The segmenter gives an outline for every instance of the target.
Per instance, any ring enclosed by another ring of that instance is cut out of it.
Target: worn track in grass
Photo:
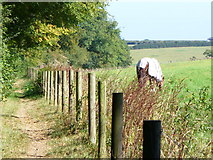
[[[47,143],[49,139],[48,134],[47,134],[49,129],[48,124],[47,122],[41,121],[40,120],[38,115],[38,117],[34,117],[30,114],[28,113],[36,112],[36,108],[39,100],[35,99],[23,98],[23,94],[22,85],[23,85],[25,81],[23,80],[18,80],[15,84],[16,89],[14,94],[16,98],[15,99],[14,105],[16,105],[15,109],[17,109],[16,113],[13,113],[13,115],[3,114],[0,116],[3,118],[7,118],[8,124],[13,123],[14,123],[14,117],[16,125],[11,126],[12,130],[13,131],[18,130],[22,132],[23,134],[27,135],[28,143],[20,154],[13,158],[47,158],[48,150],[49,152],[50,148]],[[9,147],[7,148],[11,148],[11,153],[15,150],[19,151],[18,150],[18,146],[13,148]],[[9,104],[10,99],[7,99],[9,100],[5,103],[5,107],[9,107],[6,105]],[[2,157],[5,158],[10,158],[8,157]],[[13,145],[16,146],[16,144]],[[15,155],[10,155],[13,156]]]

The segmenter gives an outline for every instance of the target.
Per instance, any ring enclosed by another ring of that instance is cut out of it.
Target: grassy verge
[[[84,117],[82,121],[78,123],[75,122],[73,117],[69,116],[64,113],[64,114],[57,112],[57,108],[58,107],[47,104],[44,99],[40,99],[38,103],[37,107],[30,111],[31,116],[39,118],[39,120],[44,122],[45,123],[49,124],[49,131],[46,136],[50,137],[49,138],[48,144],[51,148],[47,156],[50,158],[92,158],[97,157],[97,146],[89,143],[88,135],[87,116],[87,112],[85,107],[84,106],[83,117]]]
[[[2,157],[5,158],[20,158],[24,156],[22,155],[26,155],[27,145],[28,147],[29,142],[29,138],[27,134],[22,131],[21,120],[22,117],[19,117],[16,115],[19,110],[22,106],[23,108],[22,103],[23,103],[21,98],[29,96],[25,93],[29,93],[30,88],[31,89],[29,84],[33,84],[31,83],[33,82],[26,78],[21,78],[23,79],[17,79],[15,84],[14,85],[11,95],[7,99],[6,101],[2,102],[1,103],[1,124],[2,128],[1,132],[2,140]]]
[[[9,98],[6,102],[2,102],[2,119],[1,117],[2,123],[2,135],[1,133],[2,139],[2,154],[3,158],[18,158],[22,157],[23,154],[25,154],[27,143],[28,145],[28,138],[26,134],[25,134],[18,128],[17,127],[20,122],[19,118],[16,117],[15,114],[19,108],[18,109],[19,103],[17,98]]]

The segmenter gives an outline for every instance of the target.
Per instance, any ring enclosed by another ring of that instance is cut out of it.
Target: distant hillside
[[[194,47],[207,46],[211,46],[211,42],[209,41],[191,41],[171,40],[163,41],[155,40],[151,40],[145,39],[147,40],[139,41],[126,41],[128,45],[130,48],[131,49],[138,49],[155,48],[162,48],[179,47]]]
[[[180,62],[196,60],[201,59],[206,59],[205,55],[202,54],[208,49],[210,49],[210,46],[206,46],[204,47],[182,47],[164,48],[146,49],[130,50],[131,55],[133,60],[132,64],[135,65],[141,58],[146,57],[156,58],[160,63],[167,63]]]

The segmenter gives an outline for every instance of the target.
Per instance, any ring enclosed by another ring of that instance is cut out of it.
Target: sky
[[[173,0],[168,1],[164,0],[119,0],[115,1],[116,0],[109,2],[109,6],[106,8],[108,12],[113,17],[110,17],[118,22],[118,27],[121,31],[121,38],[127,40],[142,40],[146,39],[155,40],[207,40],[211,35],[211,0],[181,0],[177,1]]]

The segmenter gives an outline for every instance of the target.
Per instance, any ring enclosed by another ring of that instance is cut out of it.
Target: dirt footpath
[[[20,123],[17,127],[21,130],[28,135],[29,141],[30,142],[26,150],[26,155],[24,155],[20,158],[47,158],[47,155],[48,151],[50,148],[47,143],[48,142],[48,138],[47,133],[49,129],[48,130],[48,126],[46,122],[41,122],[39,119],[39,117],[31,117],[29,113],[29,112],[33,112],[34,108],[36,113],[36,105],[38,105],[37,101],[25,98],[19,98],[20,103],[19,104],[19,109],[16,114],[16,116],[20,118]],[[17,89],[16,91],[17,93],[21,93],[22,91],[21,89]],[[21,86],[18,84],[22,82],[17,82],[16,86]]]

